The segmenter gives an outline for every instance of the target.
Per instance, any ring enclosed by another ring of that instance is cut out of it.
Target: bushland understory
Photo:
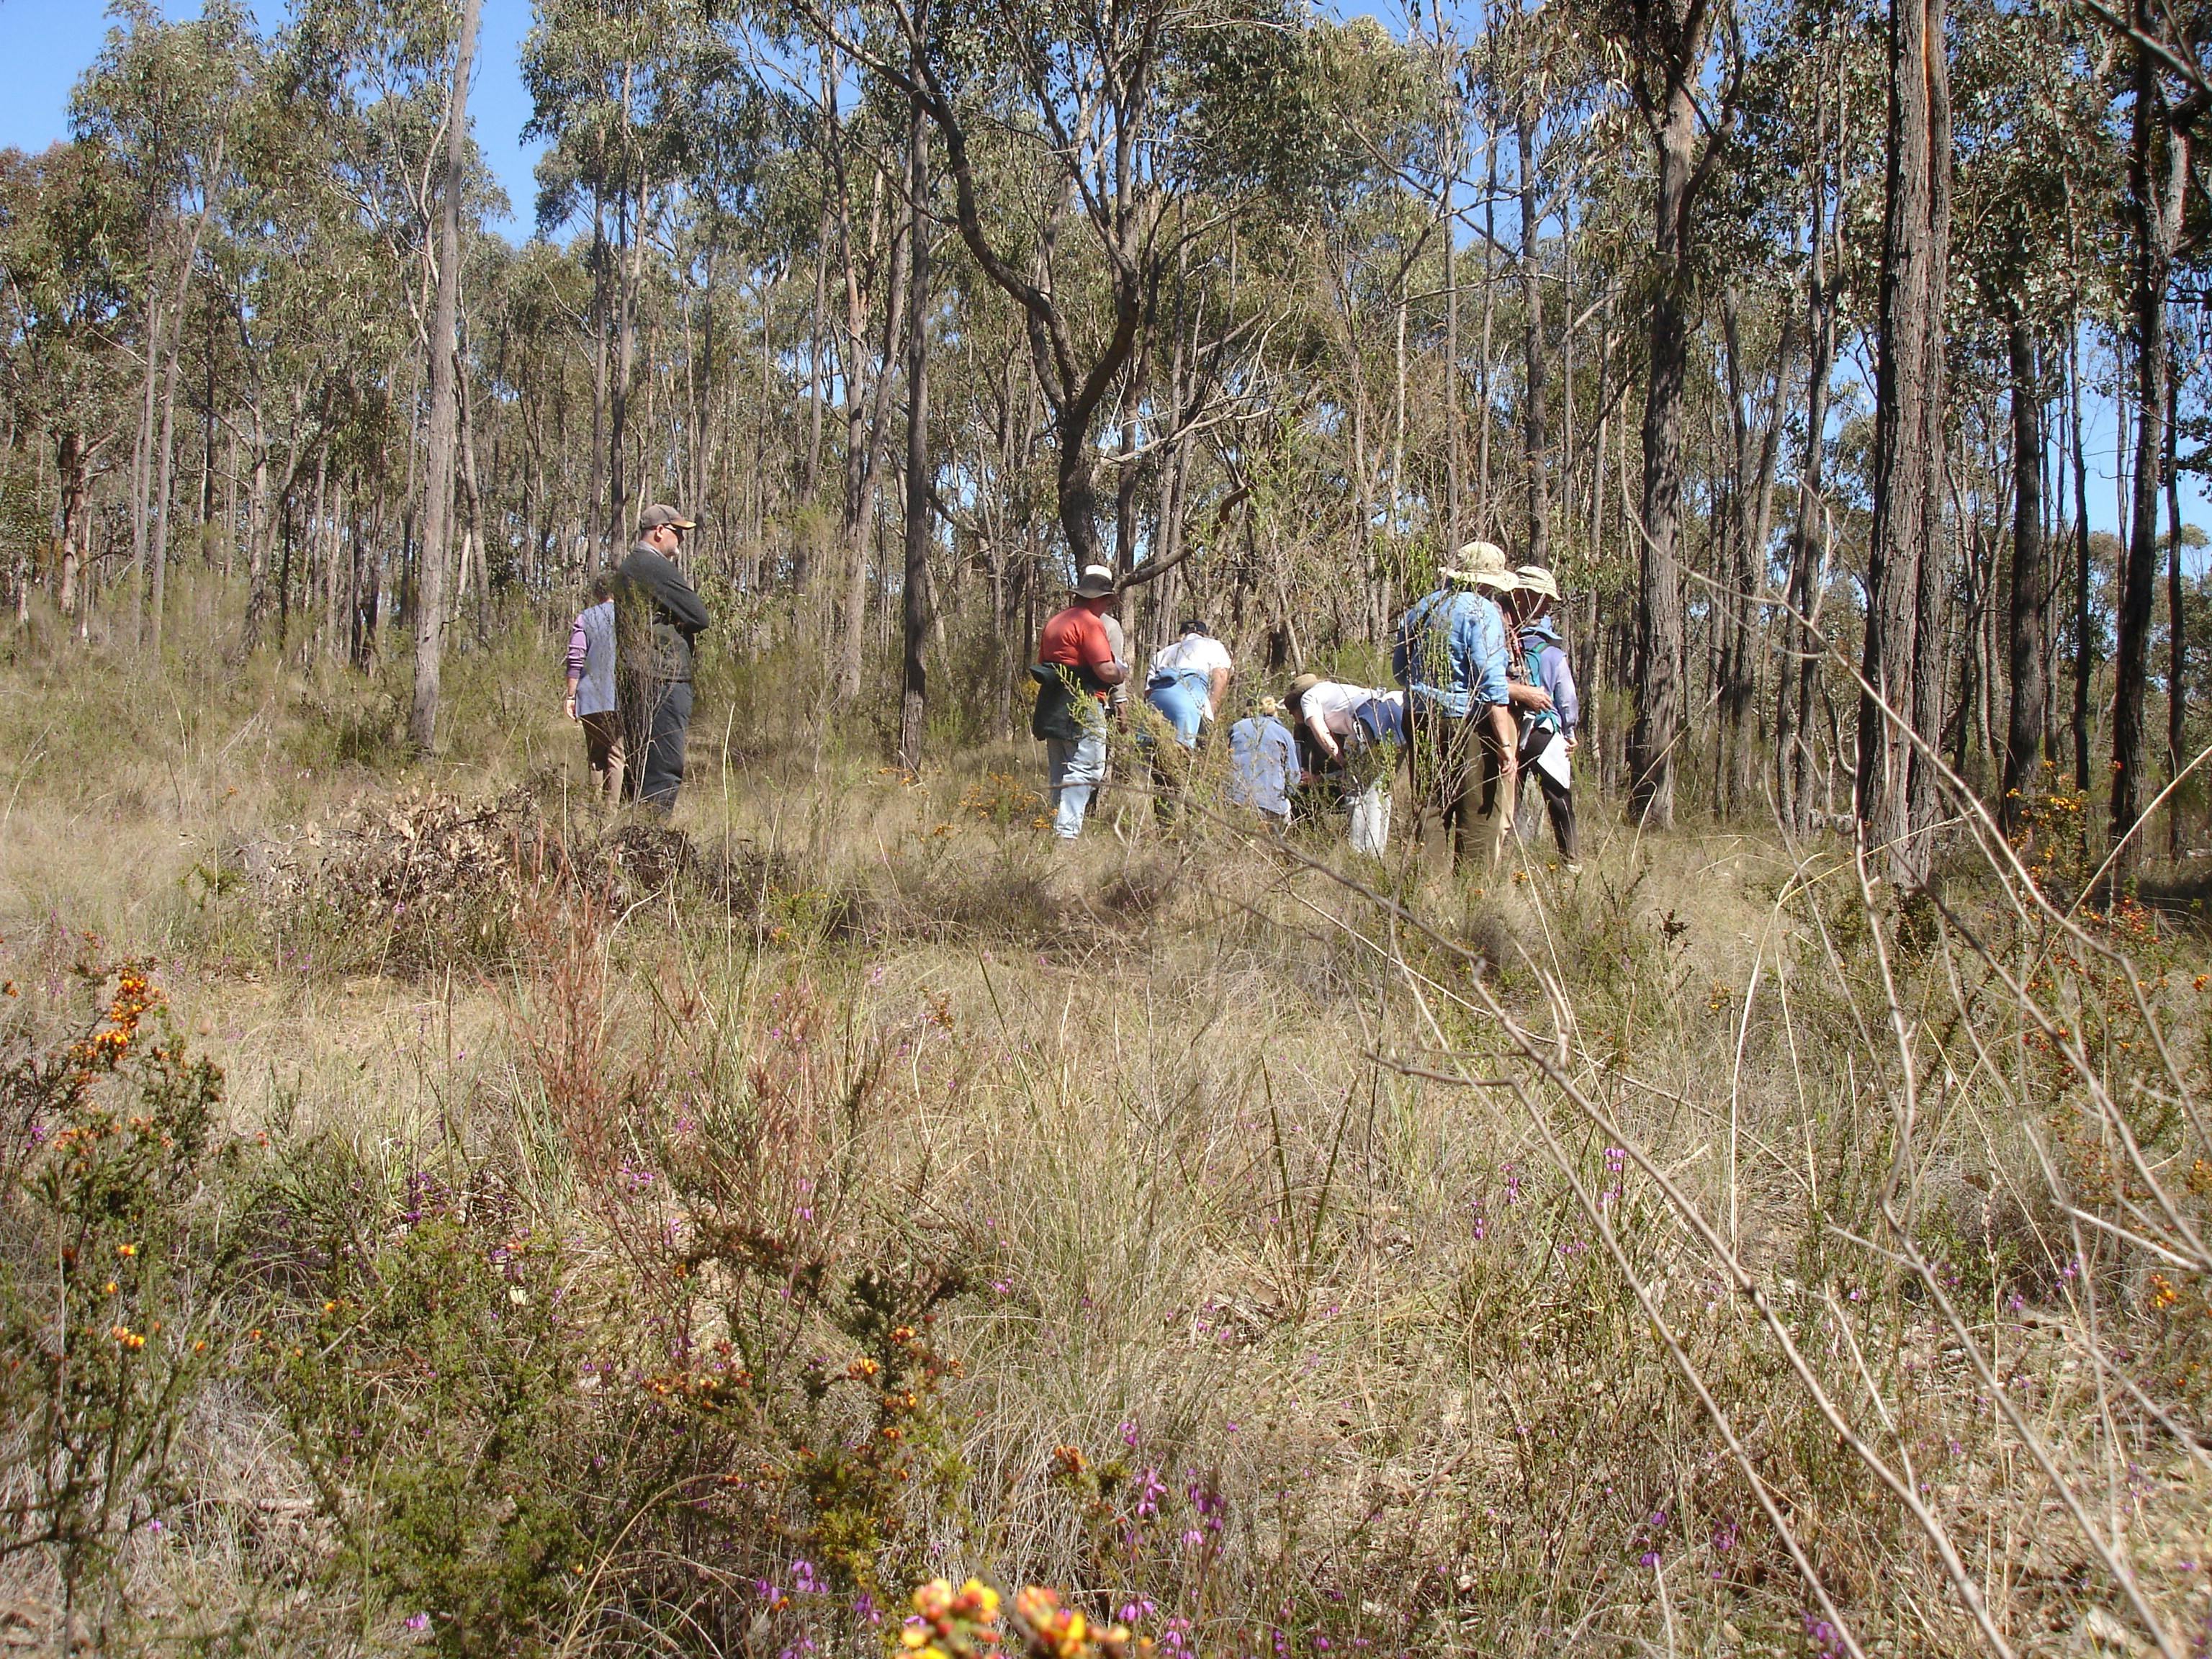
[[[2202,1653],[2212,1611],[2206,951],[2200,935],[2131,904],[2093,908],[2057,800],[2017,854],[1968,820],[1930,894],[1901,906],[1845,839],[1603,831],[1575,878],[1532,841],[1512,864],[1449,878],[1415,856],[1358,860],[1322,824],[1275,850],[1196,803],[1171,832],[1128,793],[1072,853],[1048,845],[1026,750],[963,756],[915,783],[821,745],[750,750],[701,721],[676,828],[588,811],[568,732],[507,692],[528,670],[495,653],[463,666],[452,756],[406,768],[369,693],[204,667],[158,683],[93,653],[7,669],[0,1172],[0,1605],[11,1644],[116,1652],[821,1655],[908,1647],[1223,1655]],[[975,1576],[1011,1598],[956,1600],[915,1586]]]

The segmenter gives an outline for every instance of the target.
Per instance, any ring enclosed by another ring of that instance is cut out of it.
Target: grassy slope
[[[665,1241],[728,1212],[847,1267],[957,1266],[927,1340],[960,1363],[913,1421],[921,1455],[898,1482],[802,1494],[805,1433],[764,1425],[744,1445],[780,1471],[772,1519],[726,1518],[717,1558],[696,1534],[581,1521],[574,1586],[478,1605],[430,1570],[360,1570],[349,1534],[390,1560],[502,1549],[499,1531],[447,1540],[381,1507],[366,1476],[318,1493],[295,1433],[339,1409],[240,1361],[193,1402],[167,1528],[125,1546],[108,1640],[228,1627],[319,1652],[411,1644],[416,1612],[454,1649],[623,1647],[656,1620],[687,1651],[876,1644],[865,1607],[938,1571],[1057,1583],[1209,1655],[1358,1649],[1492,1653],[1844,1651],[1696,1390],[1720,1407],[1865,1652],[1959,1653],[1981,1639],[1943,1567],[1940,1536],[2016,1648],[2142,1639],[2134,1613],[2037,1468],[2040,1449],[2118,1544],[2177,1641],[2204,1627],[2205,1477],[2120,1385],[2121,1371],[2185,1421],[2203,1422],[2203,1285],[2186,1273],[2160,1304],[2144,1256],[2067,1224],[2022,1130],[2033,1127],[2076,1198],[2128,1198],[2111,1127],[1956,935],[1923,919],[1898,950],[1914,1091],[1888,1036],[1875,933],[1844,849],[1745,835],[1602,836],[1578,881],[1533,860],[1453,884],[1417,866],[1357,871],[1492,964],[1484,980],[1619,1138],[1513,1052],[1465,960],[1328,878],[1203,823],[1164,839],[1141,821],[1060,854],[1027,824],[1028,754],[961,756],[919,787],[811,747],[720,768],[715,702],[703,699],[680,826],[732,883],[591,898],[530,886],[500,944],[380,973],[390,942],[264,900],[259,861],[426,785],[473,803],[580,757],[521,640],[456,664],[447,757],[404,769],[374,690],[180,655],[157,682],[98,652],[21,659],[1,680],[0,956],[29,985],[66,928],[152,955],[185,1034],[227,1070],[229,1111],[379,1228],[428,1173],[457,1192],[495,1177],[508,1220],[557,1245],[574,1316],[560,1376],[596,1354],[629,1354],[610,1389],[637,1386],[643,1328],[679,1371],[755,1316],[738,1269],[715,1261],[671,1279]],[[2092,961],[2042,993],[2095,1043],[2094,1074],[2140,1105],[2142,1022]],[[2203,1034],[2195,941],[2139,940],[2193,1097]],[[2185,1117],[2130,1118],[2185,1219],[2203,1212]],[[1663,1172],[1771,1299],[1803,1373],[1659,1189]],[[750,1139],[714,1188],[661,1192],[706,1123]],[[0,1565],[27,1630],[58,1630],[52,1561],[33,1553]],[[1898,1263],[1918,1249],[2021,1415],[2004,1421],[1928,1286]],[[508,1505],[591,1483],[551,1447],[504,1475]],[[839,1366],[869,1340],[826,1308],[790,1344]],[[1807,1383],[1925,1505],[1923,1525],[1846,1449]],[[1960,915],[2020,959],[1990,881],[1960,876]],[[1672,1362],[1620,1267],[1626,1262],[1680,1346]],[[558,830],[584,819],[553,787],[536,809]],[[626,1419],[625,1445],[677,1428]],[[557,1442],[570,1401],[532,1420]]]

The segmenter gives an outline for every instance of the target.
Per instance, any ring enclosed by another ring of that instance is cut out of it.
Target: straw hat
[[[1554,601],[1559,600],[1560,592],[1552,572],[1543,567],[1531,564],[1520,567],[1515,573],[1518,591],[1536,594]]]
[[[1472,586],[1483,578],[1502,574],[1510,576],[1510,565],[1506,552],[1500,545],[1485,541],[1473,541],[1462,545],[1454,558],[1446,562],[1439,574],[1445,582]]]

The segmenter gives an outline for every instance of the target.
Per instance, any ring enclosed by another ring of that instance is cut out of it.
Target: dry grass
[[[1285,860],[1205,817],[1163,837],[1139,807],[1070,854],[1046,845],[1004,799],[1027,754],[966,756],[917,787],[834,756],[767,756],[693,778],[679,821],[711,879],[609,893],[524,869],[497,951],[343,974],[278,926],[244,853],[423,785],[488,801],[567,754],[568,733],[514,698],[521,645],[458,674],[459,757],[404,779],[359,737],[356,689],[209,673],[127,696],[121,665],[62,658],[7,670],[0,949],[17,977],[68,928],[153,955],[187,1037],[223,1065],[236,1123],[271,1135],[277,1172],[343,1168],[364,1228],[381,1227],[418,1174],[497,1186],[509,1220],[560,1240],[579,1358],[622,1350],[679,1304],[684,1354],[748,1317],[733,1268],[709,1264],[677,1295],[649,1235],[701,1226],[704,1200],[635,1197],[637,1174],[677,1171],[709,1111],[753,1127],[744,1204],[823,1261],[961,1275],[927,1340],[955,1359],[867,1574],[829,1568],[820,1495],[739,1527],[741,1567],[669,1532],[591,1531],[584,1589],[499,1632],[365,1571],[342,1534],[377,1513],[357,1490],[318,1490],[270,1375],[243,1362],[195,1399],[161,1532],[126,1540],[102,1619],[111,1646],[234,1638],[258,1651],[786,1651],[881,1647],[855,1597],[938,1572],[1055,1583],[1184,1654],[2202,1653],[2212,1607],[2206,1404],[2212,1391],[2202,945],[2125,915],[2062,927],[1996,860],[1962,850],[1941,905],[1899,911],[1838,842],[1606,830],[1579,879],[1531,862],[1453,883],[1419,865],[1355,866],[1323,837]],[[54,1560],[32,1550],[0,1562],[16,1629],[59,1641]],[[596,844],[597,827],[556,791],[540,810],[554,842]],[[855,1340],[816,1321],[792,1350],[842,1356]],[[160,709],[125,736],[102,732],[119,708]],[[577,1372],[574,1408],[619,1408]]]

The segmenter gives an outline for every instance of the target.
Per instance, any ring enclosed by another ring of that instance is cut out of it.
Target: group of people
[[[1301,807],[1348,808],[1353,846],[1380,855],[1389,842],[1394,781],[1409,770],[1417,838],[1433,811],[1455,860],[1474,850],[1479,821],[1489,817],[1493,858],[1513,833],[1522,779],[1534,775],[1567,867],[1577,868],[1578,844],[1568,757],[1577,746],[1579,710],[1574,679],[1551,613],[1560,592],[1549,570],[1511,566],[1503,548],[1480,540],[1463,545],[1397,624],[1392,654],[1395,687],[1366,687],[1299,673],[1281,696],[1257,696],[1227,730],[1229,799],[1281,833]],[[1193,775],[1193,763],[1229,710],[1235,661],[1202,617],[1188,617],[1136,678],[1115,608],[1120,587],[1108,568],[1091,564],[1079,574],[1070,604],[1046,623],[1039,640],[1033,734],[1045,743],[1055,836],[1076,839],[1108,775],[1114,732],[1133,732],[1161,816],[1172,819]],[[566,714],[582,727],[593,785],[610,804],[635,800],[665,815],[672,811],[684,775],[696,641],[712,620],[680,562],[694,520],[659,503],[642,511],[635,544],[592,585],[593,603],[574,617],[567,656]]]
[[[1574,678],[1552,613],[1561,595],[1551,571],[1534,564],[1514,568],[1502,547],[1480,540],[1463,545],[1397,624],[1392,654],[1395,688],[1364,687],[1300,673],[1280,696],[1261,696],[1227,728],[1229,799],[1281,833],[1304,802],[1348,807],[1352,845],[1379,855],[1388,844],[1393,785],[1402,766],[1410,774],[1416,837],[1434,813],[1454,860],[1475,850],[1480,820],[1492,820],[1488,848],[1494,858],[1514,833],[1522,779],[1534,776],[1564,861],[1573,871],[1580,859],[1569,757],[1577,746],[1580,713]],[[1070,605],[1046,623],[1032,674],[1039,687],[1032,732],[1045,743],[1055,836],[1077,838],[1107,775],[1113,731],[1129,731],[1133,673],[1115,610],[1119,591],[1110,570],[1094,564],[1080,573]],[[1235,664],[1202,617],[1190,617],[1150,660],[1140,687],[1152,718],[1135,721],[1135,738],[1163,816],[1172,816],[1195,756],[1226,708]]]
[[[566,715],[582,727],[594,790],[610,805],[637,800],[664,816],[672,812],[684,777],[696,638],[711,625],[711,617],[678,562],[695,522],[672,507],[655,503],[641,514],[637,540],[617,566],[594,579],[592,604],[574,619],[567,654]]]

